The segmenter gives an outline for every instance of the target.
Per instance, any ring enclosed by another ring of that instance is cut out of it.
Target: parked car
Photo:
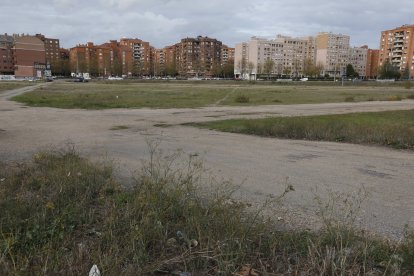
[[[88,82],[88,80],[82,77],[77,77],[76,79],[75,77],[73,81],[76,82]]]

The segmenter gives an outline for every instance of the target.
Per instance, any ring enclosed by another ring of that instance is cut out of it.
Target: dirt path
[[[84,110],[66,110],[51,108],[32,108],[7,100],[11,96],[29,91],[36,87],[28,87],[0,94],[0,160],[22,160],[40,149],[47,149],[53,146],[60,147],[69,141],[74,143],[83,151],[93,156],[101,156],[106,154],[120,163],[120,171],[125,173],[137,169],[141,160],[147,157],[147,139],[158,139],[162,141],[161,148],[166,151],[181,149],[190,154],[198,154],[204,158],[207,166],[215,174],[226,179],[231,179],[236,183],[242,183],[242,191],[249,199],[260,201],[268,195],[279,195],[283,190],[287,180],[296,190],[287,197],[286,206],[294,212],[295,216],[287,217],[283,213],[275,212],[274,217],[282,216],[287,221],[299,221],[310,226],[314,223],[312,216],[317,209],[314,199],[315,193],[323,197],[329,195],[330,191],[348,193],[352,193],[364,186],[370,195],[363,205],[358,219],[362,227],[396,238],[401,237],[404,224],[414,227],[414,153],[409,151],[400,151],[383,148],[323,142],[296,141],[264,138],[205,130],[181,126],[179,123],[245,117],[252,118],[272,115],[286,116],[348,113],[352,112],[414,109],[414,101],[347,103],[277,106],[233,107],[210,107],[194,109],[149,109],[88,111]],[[109,130],[116,125],[126,125],[130,129],[115,131]],[[173,125],[165,128],[153,126],[159,124]]]

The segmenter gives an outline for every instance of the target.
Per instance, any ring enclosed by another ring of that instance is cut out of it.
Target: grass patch
[[[141,82],[137,83],[131,82],[105,82],[73,83],[55,82],[41,89],[14,97],[13,99],[31,106],[66,108],[98,109],[119,108],[194,108],[218,104],[231,106],[250,105],[269,105],[277,103],[287,104],[295,104],[343,102],[352,96],[355,102],[365,101],[369,98],[376,101],[385,100],[392,95],[406,98],[407,90],[400,86],[391,85],[385,86],[372,85],[348,86],[333,86],[318,84],[273,84],[269,83],[259,84],[251,84],[247,82],[178,82]]]
[[[245,95],[239,95],[235,98],[235,102],[240,103],[249,103],[250,99],[250,98]]]
[[[192,124],[192,125],[209,128],[222,131],[240,133],[270,137],[274,137],[290,139],[295,139],[318,140],[387,146],[402,149],[414,149],[414,110],[400,111],[369,113],[362,113],[339,115],[313,116],[304,117],[276,118],[257,119],[249,120],[242,119],[234,120],[229,120]]]
[[[404,84],[404,88],[407,89],[411,89],[413,85],[414,84],[410,81],[405,81]]]
[[[21,81],[0,81],[0,93],[3,91],[11,90],[34,85],[33,83]]]
[[[401,101],[402,99],[402,97],[398,95],[395,95],[387,97],[387,101]]]
[[[130,128],[129,126],[121,125],[116,125],[118,126],[114,126],[109,129],[111,130],[125,130]]]
[[[405,98],[410,99],[414,99],[414,94],[410,94],[412,95],[409,95]]]
[[[105,275],[174,275],[181,272],[187,272],[193,275],[232,275],[245,270],[261,274],[336,275],[414,273],[413,263],[414,235],[408,233],[402,244],[394,244],[366,236],[347,226],[329,223],[318,232],[278,230],[276,222],[266,219],[259,210],[251,209],[247,203],[233,198],[234,187],[228,183],[210,184],[202,174],[202,165],[197,158],[189,157],[182,159],[179,155],[161,156],[151,147],[151,157],[135,177],[134,186],[127,190],[114,179],[111,165],[106,163],[93,163],[81,157],[73,149],[62,151],[37,153],[31,163],[15,165],[2,163],[0,167],[0,274],[55,274],[86,275],[94,263]]]

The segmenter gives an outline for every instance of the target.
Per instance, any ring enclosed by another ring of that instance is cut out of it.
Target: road
[[[272,215],[302,227],[313,228],[317,223],[315,214],[319,208],[315,200],[315,195],[325,198],[340,193],[353,196],[349,202],[357,202],[358,194],[363,186],[369,195],[362,204],[357,217],[358,226],[394,239],[401,238],[405,223],[414,228],[414,152],[377,147],[337,143],[274,139],[205,130],[179,125],[188,122],[195,122],[233,118],[256,118],[270,116],[285,116],[331,114],[414,109],[414,100],[396,102],[331,103],[327,104],[256,106],[248,107],[219,107],[215,106],[193,109],[152,109],[72,110],[27,107],[9,100],[12,96],[30,91],[36,87],[28,87],[0,93],[0,158],[5,161],[22,160],[40,150],[63,147],[68,142],[73,143],[83,152],[94,158],[107,155],[115,160],[119,166],[120,174],[125,175],[139,168],[142,159],[148,158],[147,140],[161,140],[160,148],[166,153],[180,149],[186,153],[199,155],[211,173],[219,177],[241,185],[240,193],[253,202],[261,202],[270,195],[276,196],[282,193],[287,182],[296,189],[288,194],[284,201],[285,207],[290,213],[275,210]],[[128,129],[114,131],[109,129],[124,124]]]

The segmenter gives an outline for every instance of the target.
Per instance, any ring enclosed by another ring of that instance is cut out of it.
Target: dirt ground
[[[224,133],[178,125],[183,123],[235,118],[255,118],[269,116],[290,116],[414,109],[414,101],[345,103],[235,107],[209,107],[193,109],[118,109],[94,111],[28,107],[9,100],[11,96],[30,91],[34,86],[0,93],[0,160],[7,161],[23,160],[37,151],[54,147],[62,147],[67,143],[74,143],[81,151],[94,158],[108,156],[116,161],[121,175],[127,176],[139,167],[142,159],[148,158],[147,140],[161,140],[160,148],[167,153],[180,149],[189,154],[196,154],[205,160],[206,167],[219,178],[228,179],[242,186],[240,192],[244,197],[259,203],[269,196],[276,196],[282,193],[287,182],[296,189],[285,198],[285,207],[290,213],[275,211],[274,216],[301,226],[312,228],[316,224],[315,215],[319,209],[314,196],[328,197],[330,193],[343,193],[356,196],[362,187],[367,191],[368,197],[363,203],[357,218],[358,225],[365,229],[396,239],[402,236],[406,224],[414,229],[414,152],[377,147],[325,142],[317,142],[263,138],[238,134]],[[122,125],[130,128],[121,130],[109,130],[113,127]]]

